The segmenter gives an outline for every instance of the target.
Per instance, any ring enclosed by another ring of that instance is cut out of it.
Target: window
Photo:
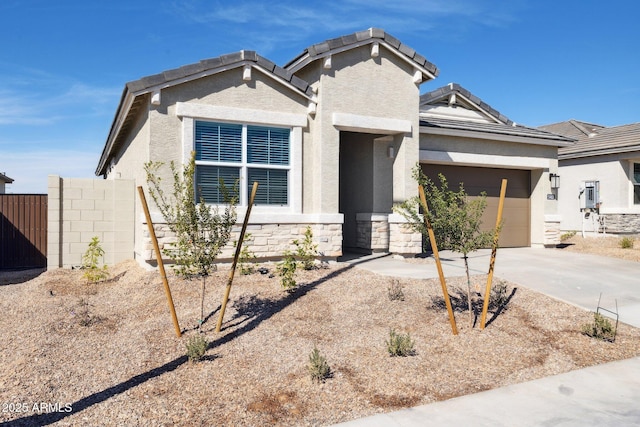
[[[259,185],[255,203],[265,205],[285,206],[289,204],[290,142],[291,129],[284,128],[195,121],[196,181],[197,190],[204,198],[206,202],[217,204],[225,201],[220,189],[220,182],[230,188],[239,180],[241,186],[240,203],[246,203],[254,181],[258,181]]]
[[[636,205],[640,204],[640,163],[633,163],[633,175],[632,179],[633,185],[633,203]]]

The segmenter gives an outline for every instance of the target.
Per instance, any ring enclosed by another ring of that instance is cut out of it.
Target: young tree
[[[465,265],[467,284],[468,307],[470,315],[470,324],[473,325],[472,288],[468,260],[468,254],[481,248],[491,247],[495,230],[481,231],[481,218],[486,207],[486,193],[482,193],[476,199],[470,199],[465,191],[462,182],[457,191],[450,190],[445,175],[439,174],[440,186],[437,185],[424,174],[419,164],[412,171],[414,179],[424,188],[428,209],[423,206],[419,197],[417,196],[395,206],[394,210],[406,218],[410,227],[424,236],[428,235],[421,211],[426,212],[433,229],[436,239],[436,243],[439,249],[448,249],[462,254]]]
[[[224,182],[219,182],[219,189],[223,192],[226,203],[222,211],[217,207],[207,205],[201,193],[197,195],[194,183],[195,168],[195,152],[192,152],[190,161],[185,164],[181,173],[175,163],[171,161],[170,166],[173,177],[173,191],[170,197],[165,194],[162,184],[162,179],[157,173],[163,162],[149,162],[144,165],[151,196],[167,223],[170,230],[175,234],[176,241],[172,246],[163,248],[163,253],[175,261],[174,271],[180,276],[189,279],[196,277],[201,278],[201,315],[199,328],[204,321],[204,302],[207,277],[216,269],[216,258],[230,239],[231,231],[237,217],[235,206],[237,201],[236,191],[231,192],[225,187]]]

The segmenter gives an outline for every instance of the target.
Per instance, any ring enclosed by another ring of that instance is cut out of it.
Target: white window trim
[[[629,180],[630,184],[629,201],[629,206],[635,211],[640,210],[640,203],[634,203],[634,192],[636,186],[640,186],[640,182],[636,184],[634,177],[634,167],[636,164],[640,165],[640,160],[629,160]]]
[[[195,148],[195,120],[201,120],[232,123],[247,125],[252,125],[282,127],[291,127],[290,150],[289,180],[288,185],[289,202],[288,206],[255,205],[251,210],[257,214],[279,213],[298,214],[302,212],[302,126],[306,125],[307,117],[303,114],[282,113],[248,109],[230,108],[197,104],[177,103],[176,114],[182,118],[182,142],[183,164],[190,160],[191,153]],[[248,193],[242,190],[238,208],[246,208],[248,201]],[[243,144],[243,164],[232,164],[241,167],[245,172],[247,167],[253,166],[246,164],[246,149]],[[243,189],[246,185],[246,178],[241,175],[240,185]],[[245,125],[243,132],[247,131]]]

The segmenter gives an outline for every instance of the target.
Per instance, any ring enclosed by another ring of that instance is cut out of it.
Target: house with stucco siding
[[[557,173],[557,149],[570,144],[571,138],[518,125],[456,83],[421,94],[421,88],[437,77],[439,69],[419,53],[381,29],[373,28],[312,45],[282,67],[252,51],[242,51],[209,59],[126,83],[95,174],[108,180],[129,179],[148,191],[143,165],[150,161],[185,163],[196,152],[196,187],[212,206],[220,202],[219,180],[239,181],[239,222],[246,212],[249,190],[255,180],[260,184],[248,227],[253,239],[251,248],[258,256],[277,257],[310,226],[323,256],[333,259],[349,251],[415,254],[422,250],[421,236],[407,229],[402,217],[392,212],[393,205],[417,194],[417,187],[410,171],[419,162],[427,175],[445,173],[450,182],[462,181],[471,194],[487,191],[491,201],[486,220],[488,228],[494,224],[497,195],[502,178],[509,179],[502,246],[543,246],[557,243],[559,219],[556,200],[551,197],[549,174]],[[136,200],[133,255],[143,264],[153,259],[140,202]],[[164,220],[152,205],[152,219],[160,231]],[[171,183],[170,171],[165,167],[163,182]]]
[[[573,230],[589,232],[640,233],[640,123],[608,127],[576,120],[571,120],[544,126],[540,129],[570,137],[576,141],[572,145],[560,148],[558,153],[559,173],[562,183],[559,189],[559,211],[562,217],[561,229],[567,231]]]

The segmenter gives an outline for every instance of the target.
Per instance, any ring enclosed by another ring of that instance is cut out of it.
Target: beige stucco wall
[[[560,212],[562,219],[560,227],[563,231],[574,230],[582,230],[584,214],[580,211],[581,201],[579,196],[583,181],[596,180],[600,182],[600,199],[601,203],[600,214],[607,215],[640,215],[640,205],[633,205],[633,186],[631,182],[632,166],[633,161],[640,161],[640,152],[621,155],[611,155],[559,161],[559,174],[561,178],[561,186],[558,193]],[[586,231],[590,231],[591,224],[587,221],[585,225]]]
[[[407,176],[407,172],[418,159],[418,143],[419,127],[418,116],[419,86],[413,82],[413,69],[381,45],[379,57],[371,58],[370,46],[366,45],[352,50],[333,55],[330,69],[321,69],[319,60],[307,67],[313,69],[300,75],[309,78],[317,78],[318,98],[318,109],[310,127],[314,143],[311,149],[312,156],[310,160],[314,193],[305,197],[311,199],[314,210],[326,213],[339,212],[339,181],[340,129],[334,125],[334,113],[343,113],[372,118],[396,119],[410,122],[410,133],[394,136],[397,154],[393,164],[394,177],[393,198],[400,201],[416,192]],[[366,132],[366,129],[351,129],[355,131]]]
[[[97,236],[105,252],[104,263],[110,265],[132,258],[134,247],[134,216],[135,188],[133,180],[113,180],[62,178],[51,174],[48,178],[48,269],[67,268],[82,265],[82,256],[87,250],[92,238]]]

